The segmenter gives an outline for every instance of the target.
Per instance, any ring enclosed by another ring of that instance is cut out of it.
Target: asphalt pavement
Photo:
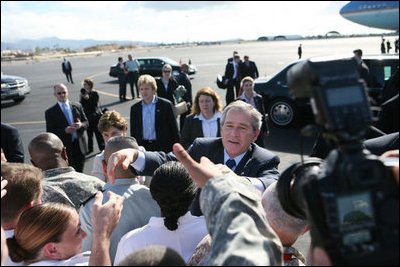
[[[72,65],[72,73],[74,84],[67,83],[66,78],[61,69],[62,57],[36,61],[1,62],[1,69],[4,74],[21,76],[27,78],[32,89],[30,93],[23,102],[16,104],[11,101],[1,101],[1,121],[12,125],[18,129],[24,146],[25,156],[25,163],[30,163],[30,156],[27,148],[30,140],[40,133],[46,131],[44,114],[47,109],[55,104],[56,100],[53,94],[53,87],[56,83],[63,82],[69,88],[69,100],[78,102],[83,80],[88,77],[94,78],[95,83],[94,88],[99,91],[101,106],[120,112],[129,121],[130,108],[135,100],[120,103],[118,97],[118,86],[117,79],[108,75],[109,67],[117,62],[119,56],[126,58],[129,53],[134,57],[153,56],[166,56],[176,61],[189,62],[189,58],[199,71],[191,77],[193,97],[199,89],[208,86],[215,90],[225,105],[225,90],[219,89],[215,83],[217,75],[224,73],[227,58],[231,57],[234,50],[238,51],[240,56],[248,55],[251,61],[255,61],[261,76],[272,76],[288,64],[297,59],[297,47],[301,42],[303,49],[303,58],[339,54],[347,54],[351,56],[354,49],[359,48],[363,50],[364,54],[379,54],[381,37],[360,37],[360,38],[278,41],[248,42],[207,46],[148,48],[137,50],[86,56],[77,56],[68,58]],[[282,172],[286,167],[300,160],[300,150],[306,155],[310,153],[314,137],[307,137],[303,139],[303,148],[299,147],[301,123],[287,129],[274,128],[270,123],[270,135],[265,140],[266,148],[277,154],[282,159],[278,169]],[[99,152],[96,141],[94,141],[94,153],[88,156],[85,164],[84,173],[90,174],[93,162],[94,155]],[[295,244],[305,255],[309,244],[309,235],[305,235]],[[129,84],[127,86],[127,98],[131,97]],[[131,129],[128,124],[128,135]]]

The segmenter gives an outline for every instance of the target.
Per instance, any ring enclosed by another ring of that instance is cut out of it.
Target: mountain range
[[[130,41],[122,40],[124,41],[110,40],[100,40],[86,39],[82,40],[66,39],[61,39],[57,37],[47,37],[43,38],[34,40],[30,39],[21,39],[14,42],[1,42],[1,51],[6,50],[21,50],[23,51],[32,50],[38,47],[42,49],[46,47],[51,48],[49,49],[64,48],[64,49],[68,48],[72,50],[82,50],[87,47],[98,45],[110,44],[129,45],[138,45],[147,46],[156,45],[157,43],[146,42],[136,41]]]

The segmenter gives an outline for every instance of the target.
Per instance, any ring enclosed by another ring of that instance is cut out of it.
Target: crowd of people
[[[209,86],[197,90],[193,100],[191,83],[187,75],[188,67],[185,63],[177,80],[172,75],[172,67],[166,63],[162,68],[162,76],[159,80],[149,75],[138,75],[141,66],[130,56],[126,64],[119,58],[119,96],[121,101],[126,101],[126,85],[128,80],[134,99],[134,86],[140,100],[130,107],[130,136],[128,136],[128,123],[120,113],[114,110],[103,111],[99,104],[99,96],[90,77],[84,80],[79,103],[70,101],[67,86],[59,82],[52,89],[57,103],[45,111],[46,132],[37,134],[28,145],[31,164],[24,163],[24,153],[18,131],[12,126],[2,123],[1,211],[1,264],[7,266],[38,265],[44,266],[113,265],[207,265],[305,265],[332,264],[332,259],[323,248],[311,247],[307,256],[302,255],[292,244],[309,229],[307,221],[293,217],[284,211],[277,196],[280,158],[265,147],[264,140],[270,135],[262,97],[254,91],[254,81],[258,76],[257,66],[245,55],[243,63],[235,50],[232,58],[228,59],[225,74],[227,88],[225,108],[216,92]],[[390,144],[384,146],[381,140],[366,140],[364,146],[379,155],[390,150],[389,156],[398,157],[398,121],[396,129],[378,129]],[[93,152],[95,134],[100,153],[96,155],[89,176],[83,173],[86,155]],[[175,106],[184,100],[188,110],[181,114],[178,122]],[[362,51],[354,50],[360,69],[362,78]],[[184,88],[180,94],[176,92],[182,84]],[[324,153],[333,148],[326,146]]]

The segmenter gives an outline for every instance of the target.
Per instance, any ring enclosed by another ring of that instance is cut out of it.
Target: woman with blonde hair
[[[265,115],[264,101],[263,100],[262,96],[258,94],[254,91],[254,80],[251,76],[247,76],[242,79],[241,84],[241,94],[237,99],[245,102],[252,105],[255,108],[262,114],[262,121],[261,130],[259,135],[255,143],[260,146],[264,148],[264,136],[268,136],[269,134],[269,128],[267,123],[267,119]]]
[[[173,70],[170,64],[164,64],[162,68],[162,77],[156,81],[157,87],[157,96],[160,97],[167,99],[171,101],[172,105],[175,105],[174,91],[177,89],[178,85],[177,81],[172,77],[172,72]]]
[[[187,149],[197,137],[220,137],[220,121],[222,106],[221,101],[218,95],[209,87],[205,87],[197,91],[193,104],[190,115],[186,117],[184,125],[182,132],[182,136],[180,141],[182,145]]]
[[[59,203],[48,203],[37,205],[26,210],[22,214],[15,230],[13,238],[7,238],[7,242],[10,258],[15,262],[23,262],[24,265],[53,266],[102,265],[112,265],[108,253],[111,233],[118,223],[121,214],[123,198],[111,192],[110,192],[108,201],[102,206],[103,195],[99,191],[95,197],[95,202],[93,206],[92,218],[93,224],[93,234],[98,238],[94,238],[92,242],[92,252],[82,252],[82,240],[86,237],[86,233],[80,227],[79,215],[75,209],[67,205]]]

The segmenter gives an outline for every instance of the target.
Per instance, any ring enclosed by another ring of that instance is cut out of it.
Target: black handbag
[[[225,76],[221,76],[219,73],[217,76],[216,84],[217,83],[218,88],[222,89],[226,89],[227,88],[227,84],[224,83],[226,80]]]

